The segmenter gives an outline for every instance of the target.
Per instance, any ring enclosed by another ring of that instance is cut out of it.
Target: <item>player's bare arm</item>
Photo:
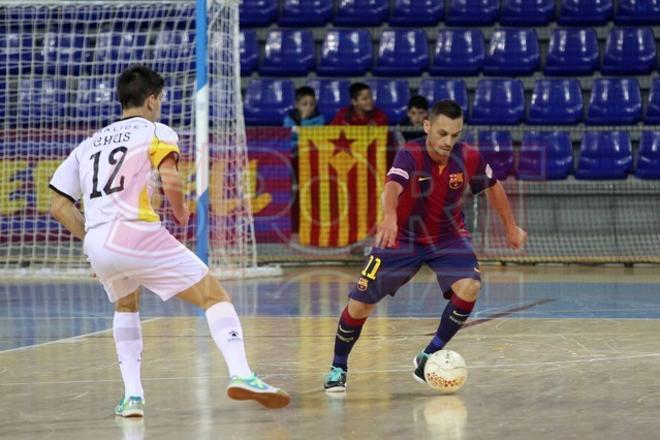
[[[494,185],[486,190],[486,196],[491,207],[497,212],[505,227],[507,242],[510,247],[518,251],[523,248],[527,239],[527,234],[523,229],[518,226],[510,206],[508,198],[505,191],[500,182],[498,182]]]
[[[178,171],[175,155],[170,154],[162,161],[159,167],[159,171],[164,191],[167,198],[173,208],[174,216],[178,224],[183,226],[187,224],[189,219],[190,214],[185,199],[183,183]]]
[[[381,198],[384,216],[382,221],[377,227],[376,239],[375,246],[384,248],[396,246],[397,230],[397,216],[396,211],[399,197],[404,188],[398,182],[390,181],[385,184]]]
[[[67,198],[53,191],[51,202],[50,212],[52,216],[77,238],[82,241],[85,235],[84,222],[83,216],[79,209]]]

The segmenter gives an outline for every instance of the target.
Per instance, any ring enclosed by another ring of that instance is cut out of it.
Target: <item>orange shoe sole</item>
[[[287,393],[281,390],[274,393],[271,392],[267,393],[258,393],[238,387],[231,387],[227,389],[228,397],[235,400],[254,400],[256,401],[265,407],[271,409],[276,409],[285,407],[290,403],[291,399]]]

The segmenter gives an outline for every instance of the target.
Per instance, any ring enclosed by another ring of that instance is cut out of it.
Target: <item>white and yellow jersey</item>
[[[84,209],[86,230],[114,221],[138,221],[159,223],[160,219],[152,207],[150,202],[157,170],[163,159],[171,153],[179,154],[177,134],[166,125],[138,117],[132,117],[110,124],[77,146],[55,172],[50,182],[50,188],[75,202],[82,197]]]

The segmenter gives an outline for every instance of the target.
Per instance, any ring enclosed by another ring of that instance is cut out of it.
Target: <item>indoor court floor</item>
[[[430,341],[445,303],[430,271],[422,270],[411,283],[377,306],[351,356],[347,393],[333,396],[322,392],[322,380],[329,367],[337,319],[361,268],[331,266],[285,270],[283,278],[225,282],[242,319],[251,367],[266,380],[291,392],[292,404],[283,410],[267,410],[253,402],[234,402],[226,397],[227,369],[210,336],[203,313],[176,300],[165,303],[147,292],[142,299],[144,345],[142,376],[146,394],[145,419],[115,419],[112,409],[123,392],[111,331],[113,309],[97,281],[65,282],[4,281],[0,283],[0,439],[159,439],[525,439],[660,439],[660,271],[658,267],[514,266],[482,266],[484,286],[473,316],[448,346],[466,358],[469,374],[466,386],[455,395],[443,396],[412,380],[412,357]]]

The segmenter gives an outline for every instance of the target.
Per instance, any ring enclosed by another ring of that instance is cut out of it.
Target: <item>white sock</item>
[[[247,362],[243,339],[243,334],[240,322],[233,305],[229,302],[220,302],[212,306],[205,312],[213,339],[221,351],[227,364],[230,376],[246,377],[253,374]]]
[[[121,372],[125,388],[125,397],[134,396],[144,397],[144,391],[141,382],[140,373],[141,355],[143,348],[143,343],[139,313],[115,312],[113,323],[113,334]]]

